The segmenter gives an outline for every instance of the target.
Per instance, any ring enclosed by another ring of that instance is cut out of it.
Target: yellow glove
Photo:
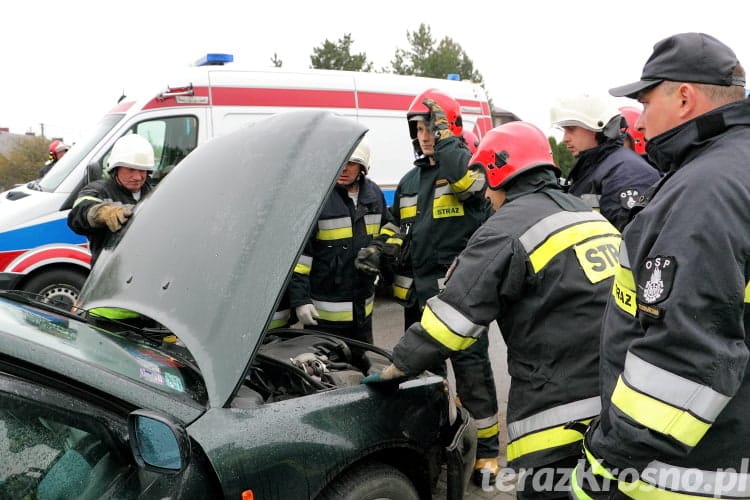
[[[451,137],[455,134],[450,130],[448,121],[444,111],[440,105],[437,102],[430,98],[425,98],[422,102],[426,107],[430,109],[430,121],[429,125],[437,141]]]
[[[124,205],[120,203],[103,203],[92,206],[89,212],[94,216],[89,216],[90,222],[93,221],[92,226],[99,227],[106,225],[111,232],[115,232],[121,229],[123,225],[132,214],[132,205]]]

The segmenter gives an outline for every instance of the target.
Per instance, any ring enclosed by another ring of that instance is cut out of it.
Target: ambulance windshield
[[[43,178],[38,184],[42,191],[53,192],[81,162],[89,153],[115,125],[121,121],[125,114],[113,114],[106,114],[95,127],[87,133],[87,137],[83,142],[74,143],[72,147],[53,167]]]

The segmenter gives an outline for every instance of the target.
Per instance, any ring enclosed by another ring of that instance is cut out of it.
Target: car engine
[[[363,377],[373,371],[380,371],[391,362],[386,352],[372,345],[346,339],[334,335],[313,333],[308,330],[289,329],[270,332],[256,354],[254,362],[246,378],[244,387],[238,394],[232,406],[254,405],[287,399],[338,388],[358,385]]]

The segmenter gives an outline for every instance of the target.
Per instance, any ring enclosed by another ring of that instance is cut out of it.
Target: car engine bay
[[[387,352],[375,346],[333,335],[297,329],[280,329],[268,333],[258,352],[241,388],[232,403],[232,407],[250,407],[344,387],[357,386],[363,377],[374,371],[380,371],[391,362]]]

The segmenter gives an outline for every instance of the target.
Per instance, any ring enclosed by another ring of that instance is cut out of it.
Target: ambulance
[[[67,216],[80,188],[102,175],[112,144],[124,134],[137,133],[148,139],[154,147],[156,159],[152,182],[157,183],[198,145],[272,114],[300,108],[327,110],[366,124],[372,152],[370,177],[382,187],[390,205],[397,182],[412,166],[414,155],[405,114],[414,97],[429,88],[437,88],[456,98],[461,105],[464,127],[480,138],[492,127],[491,107],[481,85],[456,78],[438,79],[389,74],[324,70],[251,69],[234,65],[232,54],[208,54],[169,81],[169,85],[139,100],[123,100],[104,116],[85,139],[77,143],[41,180],[0,193],[0,289],[20,289],[62,304],[73,304],[90,268],[90,256],[86,238],[71,231],[67,225]],[[288,147],[294,148],[295,131],[290,129]]]

